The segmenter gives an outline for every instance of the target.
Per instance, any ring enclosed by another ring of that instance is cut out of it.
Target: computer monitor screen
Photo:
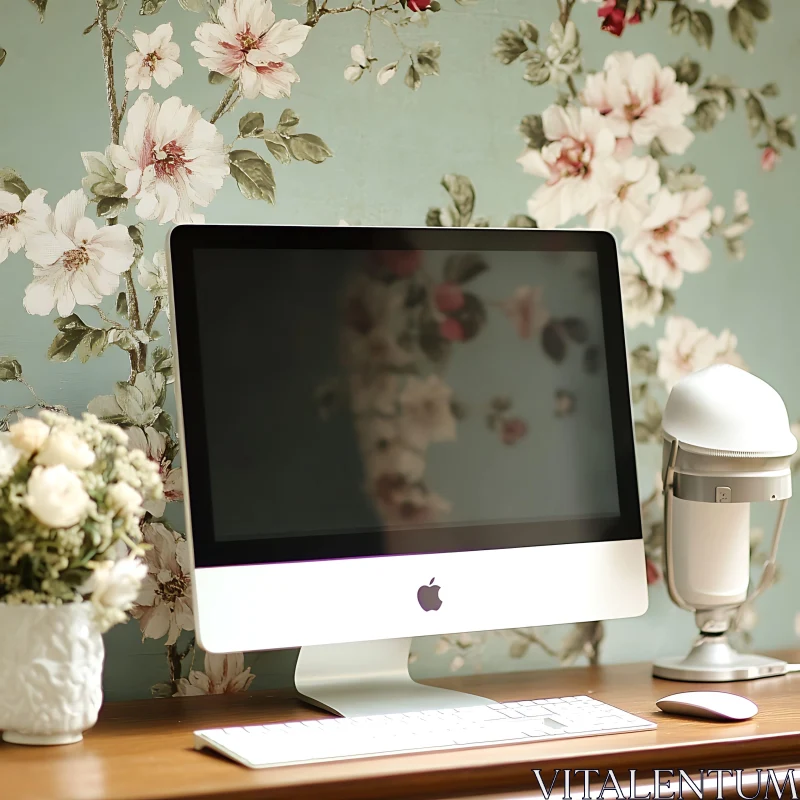
[[[195,557],[198,566],[452,552],[610,541],[639,537],[629,409],[616,270],[591,235],[518,231],[456,232],[446,241],[425,230],[361,231],[329,229],[324,236],[307,229],[222,241],[207,229],[194,237],[185,263],[172,263]]]

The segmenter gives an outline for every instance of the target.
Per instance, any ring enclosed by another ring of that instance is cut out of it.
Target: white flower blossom
[[[388,64],[381,68],[377,73],[376,77],[378,84],[382,86],[389,82],[396,74],[398,69],[398,62],[395,61]]]
[[[137,450],[145,453],[148,459],[157,466],[159,475],[163,485],[163,492],[158,498],[145,503],[144,508],[155,517],[161,517],[164,513],[167,502],[177,502],[183,500],[182,469],[172,467],[172,461],[166,457],[167,439],[163,434],[152,427],[144,428],[132,427],[127,429],[128,439],[128,447],[132,450]]]
[[[32,231],[46,227],[47,220],[51,212],[49,207],[44,203],[45,190],[38,189],[31,192],[23,201],[15,194],[0,189],[0,263],[6,260],[9,253],[16,253],[24,246],[27,237]]]
[[[601,199],[589,215],[589,226],[608,231],[618,227],[625,233],[630,233],[636,230],[649,211],[649,197],[660,188],[659,168],[656,160],[649,156],[627,158],[615,167],[610,178],[610,193]]]
[[[12,474],[19,461],[23,456],[23,452],[16,447],[11,436],[8,432],[0,432],[0,485],[4,484]]]
[[[50,427],[39,419],[26,417],[9,426],[10,442],[29,458],[40,449],[50,434]]]
[[[683,376],[715,364],[731,364],[744,369],[744,362],[740,355],[736,353],[737,337],[725,328],[718,337],[707,329],[699,327],[689,319],[681,317],[669,317],[666,324],[664,337],[657,342],[659,356],[657,370],[657,374],[669,391]]]
[[[104,632],[114,625],[125,621],[125,613],[131,608],[141,589],[142,582],[147,574],[147,567],[139,558],[126,557],[116,561],[108,560],[100,562],[80,589],[81,594],[89,598],[95,609],[95,618],[101,632]]]
[[[93,504],[80,479],[63,464],[48,467],[35,466],[29,478],[24,503],[34,516],[44,525],[50,528],[66,528],[77,524],[83,520]]]
[[[200,25],[195,32],[197,39],[191,45],[201,56],[199,63],[211,70],[239,80],[244,98],[253,99],[260,95],[273,99],[290,96],[292,84],[300,80],[295,68],[285,60],[300,51],[311,29],[293,19],[276,21],[270,0],[224,0],[217,12],[219,23],[207,22]]]
[[[144,512],[142,495],[135,489],[125,482],[118,482],[110,485],[107,492],[106,500],[110,507],[124,513],[136,516],[142,516]]]
[[[122,144],[109,146],[109,154],[114,166],[123,172],[126,188],[125,197],[136,201],[136,213],[141,219],[181,223],[202,221],[202,216],[194,212],[195,206],[207,207],[229,172],[223,138],[214,125],[202,118],[199,111],[190,105],[184,106],[179,97],[171,97],[159,106],[149,94],[141,94],[128,113],[128,122]]]
[[[551,106],[542,115],[544,135],[550,142],[540,150],[529,149],[517,160],[526,172],[546,179],[546,183],[539,187],[528,203],[528,211],[541,227],[550,228],[563,224],[577,215],[587,214],[612,191],[610,183],[616,167],[613,157],[615,146],[615,136],[604,119],[595,109]]]
[[[664,299],[662,290],[657,287],[651,286],[643,276],[639,267],[633,259],[627,256],[621,256],[620,261],[621,284],[625,323],[632,329],[643,323],[652,327],[655,322],[655,317],[663,307]]]
[[[223,694],[242,692],[247,690],[255,678],[249,668],[244,668],[244,657],[242,653],[224,654],[218,654],[206,653],[204,657],[204,672],[194,670],[190,671],[188,678],[180,678],[177,683],[177,690],[174,696],[189,696]]]
[[[74,190],[59,201],[47,227],[31,232],[26,238],[26,255],[34,263],[33,282],[26,288],[24,305],[28,313],[46,316],[56,307],[60,316],[70,315],[76,304],[97,305],[103,297],[113,294],[118,289],[121,274],[129,268],[134,258],[134,245],[124,225],[99,226],[84,214],[88,201],[82,190]]]
[[[605,61],[603,71],[587,76],[581,98],[583,103],[601,113],[608,122],[618,139],[631,138],[636,145],[649,145],[657,138],[668,153],[684,153],[693,140],[694,135],[685,124],[686,117],[695,110],[696,100],[690,93],[687,85],[678,81],[673,67],[662,67],[654,55],[647,53],[637,57],[630,51],[610,54]]]
[[[703,238],[711,223],[711,213],[708,208],[712,194],[706,186],[696,190],[674,193],[662,187],[652,198],[649,212],[642,221],[639,229],[624,239],[621,245],[625,251],[632,252],[641,266],[644,275],[650,285],[660,288],[676,289],[682,284],[684,272],[701,272],[709,267],[712,255]]]
[[[401,435],[406,442],[419,449],[425,448],[429,442],[452,441],[456,439],[456,421],[451,409],[452,389],[437,376],[430,374],[427,378],[421,379],[413,376],[409,377],[400,395],[401,416],[399,422]]]
[[[91,466],[95,460],[95,455],[90,445],[68,430],[56,428],[50,432],[35,458],[35,463],[44,466],[53,466],[62,464],[71,470],[82,470]]]
[[[178,62],[180,51],[179,45],[171,40],[173,33],[171,22],[160,25],[150,34],[137,30],[133,34],[133,39],[137,49],[126,56],[126,90],[131,91],[136,89],[145,90],[150,89],[152,80],[164,89],[183,74],[183,69]]]
[[[161,523],[151,523],[144,526],[143,540],[152,547],[146,551],[144,558],[148,572],[131,613],[133,617],[139,620],[143,638],[159,639],[166,636],[166,644],[174,644],[182,630],[194,630],[192,603],[192,585],[189,567],[189,557],[187,541]]]

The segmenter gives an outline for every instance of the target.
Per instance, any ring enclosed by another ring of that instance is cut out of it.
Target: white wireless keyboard
[[[495,704],[446,710],[319,720],[203,730],[194,732],[195,749],[210,748],[248,767],[261,768],[452,749],[479,747],[560,738],[569,738],[655,729],[655,724],[586,696],[578,696]]]

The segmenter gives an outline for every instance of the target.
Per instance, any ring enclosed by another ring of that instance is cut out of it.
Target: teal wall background
[[[429,206],[444,206],[448,198],[440,183],[443,174],[467,175],[476,190],[475,212],[501,226],[512,215],[526,213],[526,201],[541,183],[516,164],[524,145],[516,127],[524,115],[539,114],[557,99],[556,87],[525,82],[519,62],[504,67],[491,53],[501,31],[529,18],[545,34],[560,12],[557,1],[481,0],[470,6],[442,0],[442,10],[402,27],[402,37],[413,47],[432,40],[440,43],[439,76],[425,77],[417,92],[405,86],[401,74],[380,87],[371,73],[352,85],[342,77],[353,45],[363,41],[364,12],[325,16],[310,33],[302,50],[290,59],[300,76],[288,100],[245,100],[216,124],[228,144],[234,139],[241,114],[260,110],[273,127],[284,108],[292,108],[301,119],[299,129],[320,135],[334,153],[323,163],[273,164],[278,191],[275,205],[246,199],[229,177],[204,213],[208,222],[423,225]],[[748,367],[783,394],[793,420],[800,417],[800,382],[795,351],[800,273],[796,268],[798,158],[787,146],[773,172],[761,169],[761,137],[750,137],[740,95],[736,107],[709,132],[700,132],[686,154],[665,160],[667,164],[694,163],[713,192],[713,203],[730,208],[735,190],[746,190],[754,226],[744,234],[746,256],[731,261],[719,236],[709,240],[713,260],[707,272],[686,275],[671,312],[717,334],[728,328],[738,337],[737,351]],[[0,73],[0,166],[14,169],[31,188],[46,188],[51,206],[82,183],[81,151],[103,151],[110,141],[102,58],[97,29],[82,35],[96,13],[93,0],[49,0],[43,25],[30,1],[6,0],[0,10],[0,47],[8,51]],[[570,13],[580,33],[584,69],[600,70],[606,55],[617,50],[654,54],[663,67],[688,55],[703,67],[695,93],[709,75],[728,75],[735,87],[757,88],[774,81],[781,93],[763,100],[770,116],[794,115],[800,106],[800,6],[781,0],[773,2],[773,20],[756,23],[758,38],[752,54],[731,40],[722,2],[689,3],[687,8],[707,11],[716,28],[711,49],[703,49],[687,31],[675,36],[669,30],[669,8],[616,37],[600,29],[596,3],[577,3]],[[56,332],[52,319],[28,315],[22,304],[32,265],[21,251],[0,264],[0,355],[19,359],[26,380],[46,402],[62,404],[76,414],[129,374],[128,355],[114,346],[86,363],[48,361],[47,350]],[[421,676],[472,670],[517,669],[556,664],[558,659],[505,633],[450,640],[419,640],[415,646],[414,671]],[[687,649],[694,632],[691,616],[671,606],[661,581],[651,586],[651,608],[645,618],[607,623],[600,657],[605,661],[638,660]],[[185,73],[170,88],[149,90],[158,103],[175,94],[209,117],[227,87],[210,84],[190,44],[205,15],[185,10],[177,0],[167,0],[155,16],[138,15],[139,2],[129,2],[121,27],[129,34],[171,22]],[[759,602],[747,633],[757,649],[793,645],[798,607],[800,512],[791,506],[781,549],[781,579]],[[170,680],[163,641],[143,639],[137,621],[132,621],[107,633],[106,691],[109,698],[148,696],[153,686]],[[247,655],[257,688],[285,683],[293,660],[292,652]],[[639,453],[642,495],[649,496],[659,463],[658,445],[643,442]],[[375,22],[374,46],[379,66],[398,57],[392,30]],[[653,328],[641,325],[630,332],[630,346],[654,345],[664,335],[665,315],[660,315]],[[23,384],[0,382],[0,403],[7,406],[28,405],[31,396]],[[162,248],[167,227],[149,221],[145,227],[145,257]],[[574,630],[560,627],[535,632],[559,654]],[[115,53],[120,95],[128,43],[118,38]],[[303,10],[285,0],[275,0],[276,16],[304,18]],[[202,653],[188,652],[181,669],[202,669]],[[757,513],[755,522],[769,531],[772,509]],[[652,394],[661,405],[666,394],[654,378]],[[100,323],[92,309],[77,308],[84,319]],[[170,508],[167,516],[180,528],[180,509]],[[138,221],[130,206],[123,219],[129,226]],[[244,143],[268,157],[263,145]],[[113,296],[102,306],[113,313]]]

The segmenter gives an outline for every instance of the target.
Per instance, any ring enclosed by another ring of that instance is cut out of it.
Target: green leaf
[[[152,15],[158,12],[167,0],[142,0],[140,11],[139,10],[140,15]]]
[[[7,56],[7,52],[4,48],[0,47],[0,66],[2,66],[5,61]]]
[[[439,42],[425,42],[418,49],[418,55],[427,57],[435,60],[441,57],[441,47]]]
[[[109,181],[102,180],[92,185],[91,187],[93,192],[100,197],[105,198],[120,198],[127,190],[126,186],[113,180]]]
[[[39,14],[40,22],[43,22],[48,1],[49,0],[29,0],[32,4],[37,10]]]
[[[239,128],[239,135],[244,138],[258,137],[262,135],[264,131],[264,117],[262,113],[251,111],[240,118],[238,126]]]
[[[302,160],[317,164],[321,163],[334,154],[332,152],[321,138],[312,134],[305,133],[291,135],[288,141],[288,147],[291,154],[296,160]]]
[[[568,337],[573,341],[580,344],[585,343],[588,339],[588,329],[585,322],[581,319],[576,317],[562,319],[561,323]]]
[[[752,137],[756,136],[760,130],[766,118],[765,110],[762,104],[754,94],[749,93],[745,101],[745,111],[748,123],[749,132]]]
[[[108,343],[107,338],[107,331],[99,329],[91,329],[84,335],[79,344],[76,351],[79,358],[82,363],[86,363],[91,357],[96,357],[102,355]]]
[[[439,70],[438,59],[420,52],[417,56],[417,67],[421,75],[428,76],[439,75]]]
[[[776,128],[775,134],[779,142],[791,148],[796,148],[796,142],[794,134],[791,130],[779,128]]]
[[[777,97],[779,94],[779,88],[777,84],[773,82],[770,82],[761,87],[760,94],[765,97]]]
[[[201,13],[205,12],[207,9],[207,5],[206,0],[178,0],[180,5],[184,10]]]
[[[533,85],[538,86],[547,83],[551,75],[551,66],[544,54],[538,52],[532,54],[526,61],[526,68],[522,78]]]
[[[214,71],[210,71],[208,75],[208,82],[213,85],[217,85],[225,83],[230,81],[230,77],[218,72]]]
[[[678,62],[673,65],[676,75],[677,80],[690,86],[694,85],[699,78],[701,71],[700,63],[691,59],[687,56],[683,56]]]
[[[748,11],[757,21],[765,21],[771,18],[771,7],[770,0],[739,0],[738,6]]]
[[[546,145],[547,140],[543,130],[543,124],[541,115],[527,115],[520,121],[519,130],[525,139],[528,147],[532,149],[540,149]]]
[[[128,233],[134,244],[135,249],[134,254],[135,260],[138,260],[141,256],[143,252],[143,227],[141,222],[136,225],[128,226]]]
[[[724,111],[716,100],[703,100],[698,103],[693,115],[697,129],[704,132],[710,131],[724,116]]]
[[[173,357],[171,351],[166,348],[159,346],[155,346],[152,351],[153,361],[153,369],[155,372],[162,373],[169,378],[172,374],[173,368]]]
[[[661,309],[659,310],[659,314],[666,314],[674,307],[676,300],[674,292],[666,289],[662,290],[663,297]]]
[[[66,317],[59,317],[55,318],[54,323],[58,330],[63,331],[68,331],[81,329],[85,331],[91,327],[86,325],[77,314],[72,314]]]
[[[710,49],[713,37],[713,23],[709,14],[703,11],[696,11],[691,14],[689,22],[690,31],[699,45],[707,49]]]
[[[486,308],[482,300],[472,293],[464,293],[464,304],[450,315],[461,323],[464,333],[464,341],[469,341],[475,338],[486,323],[487,317],[487,313]]]
[[[88,329],[73,329],[59,332],[55,337],[47,351],[48,359],[58,362],[67,362],[72,358]]]
[[[119,0],[100,0],[102,8],[106,10],[113,10],[117,8],[119,4]]]
[[[510,218],[507,223],[507,227],[514,228],[537,228],[538,226],[535,220],[529,216],[522,214],[518,214]]]
[[[484,272],[488,270],[488,266],[482,257],[474,253],[466,253],[464,254],[452,255],[448,257],[445,263],[443,271],[443,278],[445,282],[463,284],[468,282],[474,279]]]
[[[435,13],[441,10],[441,3],[437,0],[432,0],[429,10],[434,13]]]
[[[417,90],[421,84],[421,75],[413,63],[409,67],[404,80],[406,85],[413,90]]]
[[[530,22],[526,20],[521,20],[519,23],[519,31],[522,36],[535,44],[538,42],[539,36],[538,29]]]
[[[291,162],[291,156],[289,150],[287,139],[275,131],[265,130],[262,135],[267,147],[272,154],[280,163],[287,164]]]
[[[115,218],[127,209],[128,202],[127,198],[117,197],[102,197],[97,204],[97,212],[98,216],[109,219]]]
[[[653,352],[649,345],[644,344],[635,348],[629,355],[629,365],[632,372],[648,375],[654,375],[656,372],[658,361],[657,357]]]
[[[0,382],[15,381],[21,377],[22,373],[22,368],[18,360],[11,357],[6,356],[4,357],[0,357]]]
[[[749,53],[753,51],[756,38],[755,19],[751,11],[746,8],[740,3],[730,9],[728,17],[729,26],[733,40]]]
[[[283,133],[289,132],[292,128],[296,127],[300,120],[293,110],[289,109],[285,109],[282,113],[277,126],[277,131]]]
[[[420,329],[419,345],[422,350],[429,359],[436,364],[440,364],[448,358],[452,349],[452,343],[441,335],[438,322],[434,320],[428,319],[423,322]]]
[[[528,51],[528,47],[524,40],[523,36],[511,29],[504,29],[496,40],[493,54],[500,62],[506,65],[512,63],[524,53]],[[523,23],[519,23],[521,28]]]
[[[566,357],[566,342],[564,338],[559,325],[554,322],[550,322],[542,329],[542,336],[541,340],[544,351],[548,357],[556,363],[560,363]]]
[[[0,168],[0,189],[16,195],[20,200],[24,200],[30,193],[30,190],[20,176],[14,170],[6,168]]]
[[[691,11],[685,6],[677,2],[676,2],[672,10],[670,25],[670,31],[674,34],[678,34],[682,32],[687,22],[689,22],[691,17]]]
[[[458,212],[461,216],[462,220],[462,224],[466,224],[470,219],[474,210],[475,196],[475,191],[472,182],[466,176],[454,174],[447,174],[442,177],[441,183],[452,199]]]
[[[648,391],[648,384],[645,382],[631,386],[631,398],[633,404],[637,404],[644,398]]]
[[[116,313],[120,316],[127,319],[129,311],[128,310],[127,296],[125,292],[120,292],[117,297],[116,302]]]
[[[425,225],[429,227],[442,227],[441,209],[432,207],[428,209],[425,221]]]
[[[166,380],[163,374],[156,372],[138,373],[133,385],[126,382],[116,382],[114,392],[114,397],[126,418],[133,424],[143,427],[153,424],[162,412],[162,405],[166,396]]]
[[[231,173],[237,183],[241,192],[246,198],[264,200],[270,203],[275,203],[275,181],[272,167],[258,154],[249,150],[234,150],[229,155]]]

